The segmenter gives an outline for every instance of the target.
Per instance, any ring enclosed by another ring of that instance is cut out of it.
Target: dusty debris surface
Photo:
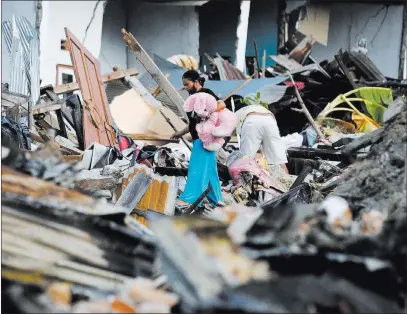
[[[407,107],[406,104],[399,115],[395,117],[384,126],[384,131],[375,141],[365,159],[362,161],[353,165],[351,170],[344,177],[344,182],[338,185],[334,193],[345,198],[349,203],[352,209],[356,212],[363,209],[372,210],[378,210],[385,213],[388,213],[390,217],[401,218],[405,215],[406,203],[406,169],[407,135],[406,131],[407,125]]]
[[[217,167],[224,204],[213,205],[207,200],[208,187],[193,204],[180,211],[175,205],[187,182],[191,155],[191,136],[176,140],[171,136],[186,127],[184,104],[187,97],[182,78],[184,71],[203,67],[194,58],[180,54],[166,59],[148,53],[132,34],[122,29],[123,42],[144,69],[114,67],[112,73],[101,75],[99,62],[69,29],[65,28],[66,38],[61,44],[71,56],[76,83],[41,86],[33,64],[24,61],[24,80],[18,81],[22,74],[13,66],[13,81],[2,86],[2,311],[13,313],[334,313],[402,313],[406,311],[407,259],[406,171],[407,125],[406,82],[384,76],[362,48],[339,52],[328,61],[316,62],[312,56],[313,36],[292,31],[304,5],[287,14],[290,39],[272,59],[277,63],[266,68],[266,52],[261,66],[255,41],[256,58],[248,57],[246,74],[221,57],[205,54],[211,64],[205,85],[226,102],[216,109],[235,111],[249,105],[259,105],[269,109],[275,116],[287,153],[287,165],[269,165],[261,151],[254,157],[245,156],[239,149],[239,139],[229,134],[228,143],[217,150]],[[17,51],[28,56],[38,43],[22,45],[20,40],[28,29],[35,31],[24,17],[14,18],[3,26],[11,39],[6,42],[11,54]]]

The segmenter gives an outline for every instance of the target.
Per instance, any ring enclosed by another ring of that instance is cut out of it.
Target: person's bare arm
[[[189,126],[187,125],[183,130],[175,132],[172,136],[171,138],[174,139],[178,139],[185,135],[185,134],[189,133]]]

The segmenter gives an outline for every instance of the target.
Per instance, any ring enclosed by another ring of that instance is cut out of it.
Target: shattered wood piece
[[[93,169],[91,170],[83,170],[76,176],[75,181],[75,187],[79,190],[88,194],[93,193],[99,190],[111,190],[115,188],[119,181],[118,177],[109,176],[105,176],[100,174],[100,169]]]
[[[259,78],[259,72],[258,63],[255,57],[254,60],[254,78],[257,78],[255,79]]]
[[[370,81],[380,81],[384,82],[388,80],[386,78],[366,54],[359,52],[350,52],[346,51],[343,55],[348,60],[352,62],[355,66],[357,68],[363,73],[363,77]]]
[[[309,166],[308,166],[304,168],[298,176],[290,188],[290,190],[297,187],[301,184],[302,184],[305,178],[312,172],[313,168]]]
[[[115,80],[121,79],[127,76],[132,76],[140,74],[136,68],[129,68],[131,69],[114,71],[114,72],[103,75],[103,83],[106,83]],[[54,91],[57,94],[63,94],[72,92],[80,89],[79,84],[76,82],[72,82],[74,83],[71,83],[60,85],[55,86]]]
[[[264,49],[262,61],[262,75],[263,79],[265,77],[266,69],[266,50]]]
[[[65,118],[72,127],[73,128],[75,128],[75,125],[72,114],[68,108],[65,105],[61,107],[61,110],[63,118]]]
[[[126,86],[130,88],[135,90],[141,97],[143,99],[149,104],[152,105],[157,108],[161,108],[162,106],[161,102],[154,98],[154,96],[150,94],[150,93],[139,80],[135,77],[125,76],[122,80]],[[115,71],[120,71],[120,68],[116,66],[112,69]]]
[[[80,191],[86,194],[92,194],[98,191],[105,190],[110,190],[116,187],[116,181],[115,179],[110,177],[105,177],[107,178],[93,179],[87,179],[79,181],[75,184],[75,188]]]
[[[384,132],[384,128],[380,128],[380,129],[375,130],[359,138],[354,139],[352,142],[342,148],[341,153],[348,156],[353,154],[359,150],[371,145],[379,141],[382,137]]]
[[[68,139],[64,137],[57,135],[55,138],[56,141],[59,145],[71,150],[72,150],[80,154],[84,153],[83,152],[77,148],[75,144]]]
[[[61,135],[66,138],[68,138],[68,134],[67,129],[64,122],[63,117],[62,110],[60,109],[58,110],[56,110],[55,113],[57,117],[58,122],[60,131],[61,131]]]
[[[256,74],[255,73],[255,78],[259,78],[259,71],[260,67],[259,58],[258,48],[256,40],[253,40],[254,50],[255,54],[254,65],[254,70]]]
[[[176,140],[169,138],[171,137],[166,137],[162,135],[146,134],[124,134],[134,140],[145,140],[164,141],[174,143],[178,143],[179,141],[180,140]]]
[[[80,150],[74,147],[70,148],[71,147],[63,147],[65,146],[60,144],[56,141],[57,140],[46,134],[41,134],[41,136],[46,143],[49,142],[55,150],[60,150],[66,154],[81,155],[83,152]]]
[[[161,90],[162,89],[158,86],[157,86],[151,95],[155,98],[160,94]]]
[[[357,87],[358,87],[354,81],[352,76],[345,64],[343,63],[342,58],[342,51],[340,51],[338,55],[335,55],[335,59],[337,62],[339,66],[348,80],[352,87],[352,89],[357,89]]]
[[[55,101],[50,104],[47,104],[36,106],[32,109],[32,113],[33,115],[37,115],[43,113],[47,113],[51,111],[54,111],[59,110],[62,108],[63,104],[61,103],[56,103],[59,101]]]
[[[82,159],[82,155],[67,155],[63,156],[63,158],[64,162],[69,163],[80,162]]]
[[[322,133],[319,127],[314,120],[309,112],[302,99],[299,92],[297,85],[294,80],[290,72],[288,70],[287,72],[286,72],[288,75],[289,76],[294,88],[298,100],[302,109],[302,113],[306,116],[307,119],[314,129],[318,135],[321,139],[325,139],[325,137]]]
[[[296,61],[292,59],[288,58],[288,56],[286,55],[278,55],[276,56],[270,56],[270,60],[271,59],[281,66],[290,71],[298,70],[298,69],[302,68],[302,65]]]
[[[30,130],[30,135],[31,139],[35,141],[40,143],[44,143],[44,139],[39,135],[31,131]]]
[[[215,64],[215,59],[209,55],[209,54],[205,52],[205,55],[209,61],[213,64]]]
[[[123,40],[125,41],[129,48],[135,55],[140,62],[150,74],[160,87],[163,91],[176,106],[179,112],[184,118],[188,119],[188,118],[183,108],[184,101],[182,97],[157,66],[144,49],[131,33],[129,33],[124,29],[122,29]]]
[[[173,130],[177,132],[178,131],[174,124],[171,122],[170,118],[166,116],[166,115],[163,111],[162,109],[159,109],[160,114],[162,115],[167,122],[173,129]],[[186,140],[182,137],[181,138],[182,142],[186,145],[189,150],[192,151],[192,149],[191,147]]]
[[[151,96],[153,96],[155,98],[159,95],[161,91],[162,91],[160,86],[157,86],[153,92],[152,91]],[[168,78],[170,74],[168,73],[165,75],[167,79],[168,79]]]
[[[308,148],[304,147],[300,147],[296,148],[292,147],[287,149],[287,153],[289,158],[293,158],[314,159],[319,158],[323,160],[348,162],[349,164],[349,156],[345,155],[339,150],[327,149]]]
[[[215,64],[218,70],[219,76],[220,76],[220,80],[228,80],[226,72],[223,66],[222,61],[218,56],[216,59],[215,57]]]
[[[142,172],[138,172],[127,186],[116,203],[116,206],[119,206],[127,208],[130,210],[133,210],[142,198],[150,185],[152,181],[151,177]]]
[[[190,214],[194,213],[196,208],[201,201],[208,195],[211,190],[212,189],[208,186],[206,190],[202,193],[194,203],[187,209],[186,214]]]

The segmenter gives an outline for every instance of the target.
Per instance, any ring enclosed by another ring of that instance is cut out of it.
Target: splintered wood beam
[[[171,139],[171,137],[169,136],[160,135],[150,134],[141,134],[135,133],[137,134],[124,134],[134,140],[143,140],[162,141],[178,143],[180,141],[178,140]]]
[[[184,100],[178,92],[165,76],[141,45],[134,37],[131,33],[129,33],[124,29],[122,29],[122,33],[123,39],[129,48],[140,62],[150,74],[152,77],[161,88],[161,89],[168,97],[171,101],[177,108],[179,112],[184,118],[188,120],[188,118],[183,108]]]
[[[32,115],[37,115],[43,113],[47,113],[51,111],[53,111],[60,110],[62,107],[62,103],[52,102],[51,104],[47,104],[36,106],[32,109]]]
[[[313,127],[317,134],[321,139],[326,139],[319,127],[312,117],[304,103],[301,97],[297,86],[290,72],[288,71],[286,72],[290,79],[292,83],[295,90],[296,96],[300,104],[301,108],[294,111],[301,112],[306,116],[306,117],[311,126]]]
[[[103,83],[106,83],[115,80],[121,79],[127,76],[139,75],[139,71],[135,68],[131,68],[126,70],[119,69],[121,70],[116,71],[103,75]],[[60,94],[69,93],[80,89],[78,83],[76,82],[72,82],[74,83],[71,83],[55,86],[54,91],[56,94]]]

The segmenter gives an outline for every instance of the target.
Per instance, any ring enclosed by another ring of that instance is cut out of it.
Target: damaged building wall
[[[278,1],[260,0],[252,0],[251,3],[247,40],[246,53],[247,56],[255,56],[254,46],[253,41],[256,40],[259,57],[259,63],[261,66],[261,62],[264,50],[266,50],[267,55],[274,55],[277,53],[278,37]],[[270,58],[266,58],[266,65],[269,66],[273,63]]]
[[[36,0],[25,0],[23,1],[2,1],[1,6],[2,8],[1,13],[2,22],[6,21],[11,20],[13,15],[17,17],[21,16],[25,17],[32,26],[35,26],[36,18]],[[4,37],[2,35],[2,58],[1,67],[2,83],[8,82],[10,74],[11,68],[11,62],[9,52],[8,52]]]
[[[43,12],[41,24],[41,72],[42,86],[50,84],[56,85],[56,68],[57,64],[66,65],[71,65],[71,59],[69,53],[61,49],[61,40],[66,38],[64,28],[67,27],[81,40],[90,52],[95,56],[99,56],[101,45],[102,26],[105,1],[43,1]]]
[[[127,28],[147,51],[151,55],[154,53],[162,57],[167,58],[179,54],[185,54],[198,58],[199,36],[199,32],[198,15],[195,7],[191,6],[178,6],[134,1],[130,1],[125,4],[128,11],[127,16]],[[132,52],[127,52],[128,67],[137,67],[141,72],[145,71],[143,67],[139,65],[136,58]]]
[[[325,59],[331,60],[336,53],[342,48],[344,50],[350,50],[365,39],[367,43],[367,54],[385,76],[394,77],[398,77],[403,19],[403,5],[364,4],[356,3],[335,3],[329,5],[330,11],[330,16],[328,42],[326,47],[318,43],[314,44],[312,54],[315,59],[321,61]]]
[[[199,24],[200,32],[199,47],[200,55],[202,58],[202,63],[208,65],[209,63],[204,54],[214,55],[218,53],[222,56],[230,56],[233,63],[235,60],[235,54],[237,34],[236,34],[240,13],[240,1],[210,1],[199,8]]]
[[[122,0],[117,0],[115,1],[107,1],[105,12],[103,18],[102,35],[102,39],[100,53],[98,58],[101,64],[101,73],[108,73],[112,71],[112,67],[117,66],[123,69],[127,69],[127,48],[123,41],[121,33],[122,28],[126,27],[126,9]]]

